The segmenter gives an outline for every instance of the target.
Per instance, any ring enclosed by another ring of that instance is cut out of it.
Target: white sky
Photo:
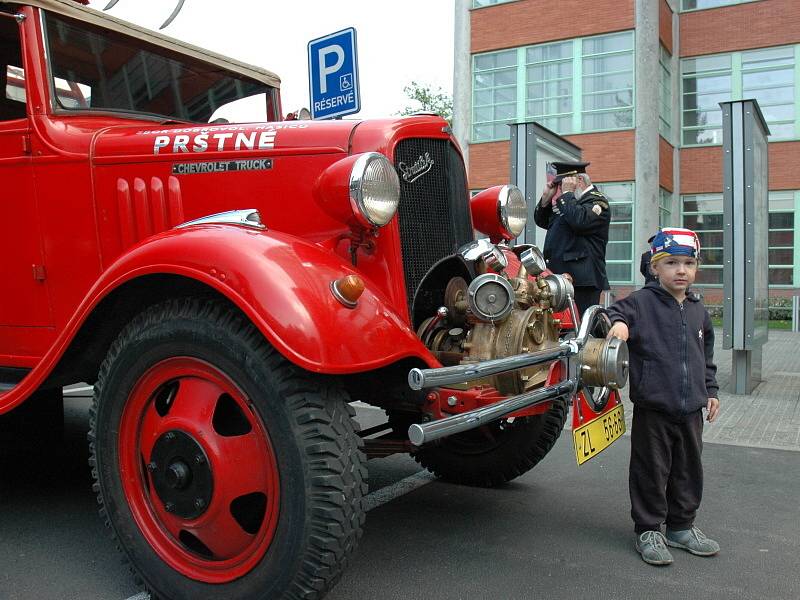
[[[352,118],[370,118],[394,115],[410,104],[402,89],[412,81],[439,87],[452,95],[454,0],[405,0],[398,2],[359,0],[318,1],[306,0],[186,0],[183,10],[162,33],[275,72],[282,80],[281,90],[284,113],[309,106],[307,45],[310,40],[353,26],[356,30],[357,38],[362,111]],[[170,15],[179,0],[120,0],[108,14],[156,30]],[[108,4],[108,0],[91,0],[90,7],[101,10]]]

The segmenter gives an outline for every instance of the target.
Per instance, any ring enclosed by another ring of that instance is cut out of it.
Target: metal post
[[[605,290],[603,297],[603,307],[607,309],[612,304],[616,301],[616,294],[611,290]]]
[[[793,332],[800,332],[800,295],[794,295],[792,298],[791,330]]]
[[[723,286],[723,348],[732,350],[730,391],[736,394],[750,394],[760,381],[762,362],[762,347],[768,338],[769,295],[767,278],[768,268],[767,230],[768,226],[768,162],[767,137],[770,133],[756,100],[721,102],[723,121],[723,239],[724,253]]]
[[[516,242],[542,245],[544,241],[543,231],[539,230],[542,239],[537,239],[537,227],[534,221],[534,214],[544,180],[546,163],[556,160],[576,161],[581,159],[581,151],[579,147],[535,122],[510,123],[510,182],[520,188],[526,198],[528,207],[528,218],[525,231]]]

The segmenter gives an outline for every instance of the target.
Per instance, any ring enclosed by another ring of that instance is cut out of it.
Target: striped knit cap
[[[669,255],[681,255],[699,258],[700,252],[700,243],[697,234],[692,230],[681,228],[671,228],[663,228],[653,237],[651,245],[651,263],[661,259]]]

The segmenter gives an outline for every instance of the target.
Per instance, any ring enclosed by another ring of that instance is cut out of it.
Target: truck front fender
[[[323,373],[350,373],[374,369],[408,356],[416,356],[427,362],[433,358],[405,321],[369,281],[355,308],[347,308],[334,298],[329,286],[333,280],[352,274],[362,275],[339,257],[312,243],[281,232],[251,230],[246,227],[215,224],[205,224],[169,231],[144,242],[119,259],[105,272],[93,291],[101,298],[131,279],[145,275],[166,273],[190,277],[211,286],[228,298],[244,312],[274,347],[290,361],[307,370]]]
[[[240,309],[276,349],[291,362],[309,371],[332,374],[356,373],[385,366],[403,358],[416,357],[432,368],[439,365],[402,317],[374,285],[344,260],[317,245],[287,234],[222,224],[203,224],[168,231],[149,238],[122,255],[103,272],[46,355],[17,387],[0,396],[0,414],[19,404],[42,384],[93,312],[103,300],[129,282],[152,275],[174,275],[195,280],[217,291]],[[357,273],[367,284],[355,308],[347,308],[335,299],[330,289],[332,280]]]

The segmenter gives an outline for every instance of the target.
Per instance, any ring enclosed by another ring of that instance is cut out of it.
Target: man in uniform
[[[650,249],[648,249],[641,255],[640,264],[640,271],[645,280],[645,285],[651,282],[657,281],[656,277],[653,273],[650,268],[652,253]],[[655,236],[651,236],[648,240],[648,245],[652,244],[652,242]]]
[[[592,183],[585,170],[589,163],[581,162],[555,162],[548,164],[548,181],[533,216],[537,225],[547,231],[543,252],[549,268],[555,273],[567,273],[571,276],[575,290],[575,301],[581,314],[590,306],[599,303],[601,291],[609,289],[605,260],[610,220],[610,210],[608,200]]]

